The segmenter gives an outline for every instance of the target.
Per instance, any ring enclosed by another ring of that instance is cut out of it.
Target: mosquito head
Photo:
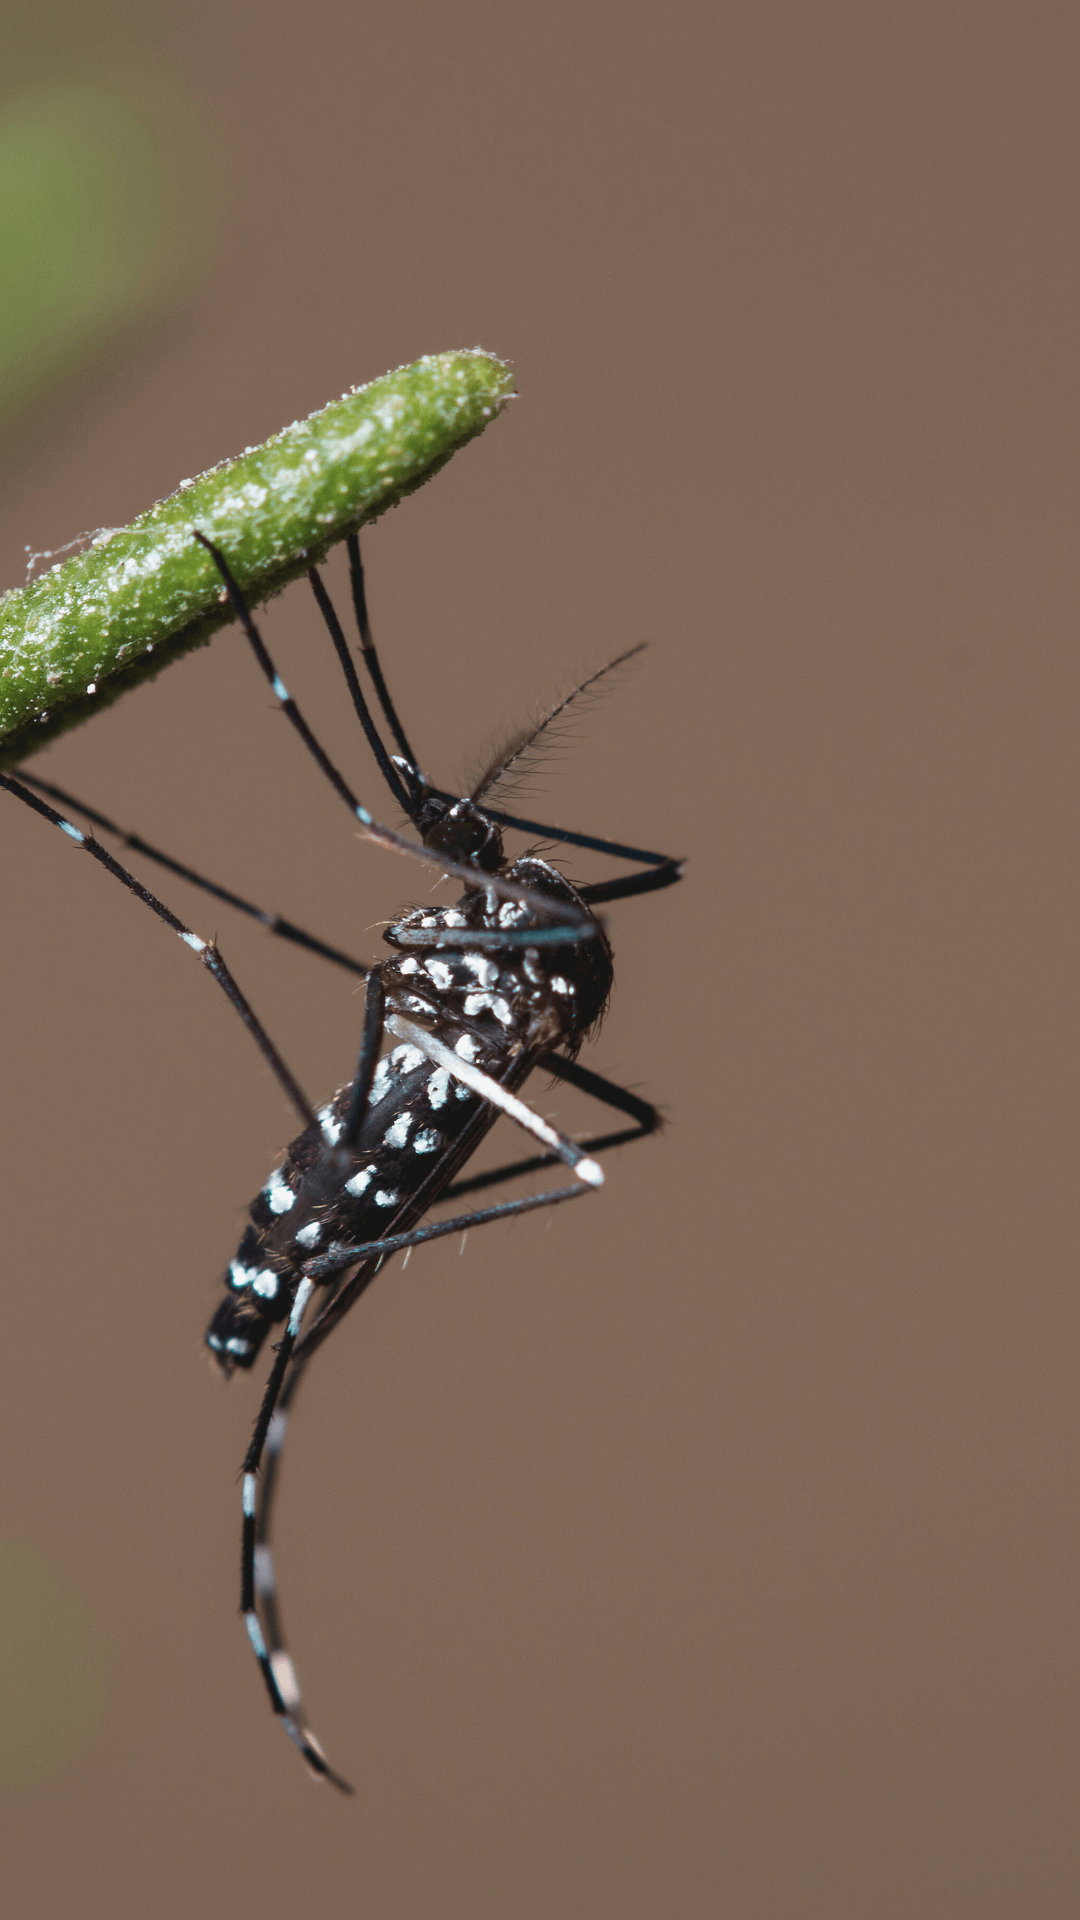
[[[426,846],[458,862],[475,866],[483,872],[494,873],[505,864],[501,831],[482,810],[465,798],[453,802],[429,797],[418,810],[414,820]]]

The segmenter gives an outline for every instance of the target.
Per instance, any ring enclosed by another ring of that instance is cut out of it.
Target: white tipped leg
[[[386,1026],[397,1037],[414,1045],[438,1066],[503,1112],[555,1154],[587,1185],[599,1188],[605,1177],[599,1164],[580,1149],[565,1135],[545,1121],[528,1106],[427,1031],[397,1015],[387,1017]]]

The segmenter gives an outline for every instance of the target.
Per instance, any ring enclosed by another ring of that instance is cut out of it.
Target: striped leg
[[[357,798],[312,731],[274,666],[241,590],[222,551],[196,528],[193,536],[210,552],[220,573],[231,602],[259,666],[288,719],[321,770],[368,837],[377,844],[439,870],[470,885],[477,885],[477,869],[383,826]],[[483,885],[501,898],[520,901],[551,925],[552,900],[496,873],[484,874]],[[567,913],[559,930],[562,945],[598,937],[599,928],[592,916],[583,912],[580,918]]]
[[[305,1310],[315,1284],[306,1277],[300,1281],[284,1337],[278,1350],[243,1468],[242,1501],[241,1609],[248,1637],[267,1686],[272,1709],[313,1774],[351,1795],[355,1789],[330,1766],[318,1741],[304,1721],[299,1690],[291,1660],[280,1643],[267,1645],[257,1605],[260,1589],[271,1594],[272,1618],[277,1621],[272,1566],[264,1528],[263,1555],[260,1561],[258,1473],[264,1452],[269,1445],[275,1465],[284,1437],[284,1418],[270,1438],[276,1411]]]
[[[604,1104],[627,1115],[635,1124],[606,1134],[592,1136],[578,1144],[591,1156],[656,1132],[662,1125],[662,1116],[654,1105],[579,1064],[556,1053],[544,1057],[537,1066]],[[454,1181],[441,1197],[446,1200],[521,1176],[542,1170],[551,1165],[557,1156],[551,1153],[543,1153]]]
[[[433,1034],[398,1015],[392,1015],[386,1022],[388,1029],[400,1039],[416,1047],[437,1065],[496,1107],[537,1139],[591,1187],[603,1185],[603,1172],[597,1163],[563,1133],[552,1127],[523,1102],[496,1081],[472,1065],[469,1060],[440,1041]]]
[[[273,1504],[291,1402],[314,1348],[296,1357],[300,1326],[316,1280],[361,1259],[377,1270],[385,1257],[401,1249],[505,1217],[585,1196],[589,1186],[580,1184],[497,1206],[336,1253],[308,1264],[312,1272],[300,1281],[284,1339],[278,1350],[242,1472],[241,1608],[247,1633],[266,1685],[272,1709],[313,1774],[351,1795],[356,1789],[332,1768],[305,1717],[296,1670],[284,1640],[270,1540]]]
[[[317,1124],[314,1111],[228,969],[215,944],[204,940],[193,932],[104,848],[95,838],[66,819],[43,799],[6,773],[0,772],[0,785],[32,810],[57,827],[77,846],[89,854],[162,920],[199,958],[217,982],[253,1037],[257,1045],[306,1126]]]
[[[135,833],[128,832],[98,810],[83,803],[58,786],[31,775],[20,767],[21,783],[90,821],[92,826],[118,840],[121,844],[245,915],[255,919],[271,934],[314,953],[363,978],[368,968],[350,955],[309,933],[278,913],[264,909],[181,862]]]
[[[269,1691],[272,1707],[314,1774],[349,1792],[353,1790],[329,1765],[305,1718],[296,1670],[286,1646],[276,1585],[270,1533],[290,1407],[309,1361],[318,1346],[366,1288],[387,1257],[400,1250],[499,1219],[585,1196],[591,1187],[580,1184],[497,1205],[309,1260],[306,1264],[304,1286],[313,1281],[333,1287],[333,1276],[359,1260],[362,1269],[332,1295],[297,1351],[300,1325],[294,1305],[287,1348],[278,1357],[245,1465],[242,1587],[245,1623]],[[655,1108],[635,1095],[556,1055],[541,1064],[634,1119],[635,1127],[588,1143],[592,1153],[654,1131],[660,1122]],[[558,1155],[550,1152],[502,1172],[527,1171],[550,1164]],[[501,1177],[497,1173],[458,1185],[457,1191]],[[362,1041],[356,1080],[364,1077],[366,1047]],[[381,1008],[371,1014],[370,1031],[379,1020]]]

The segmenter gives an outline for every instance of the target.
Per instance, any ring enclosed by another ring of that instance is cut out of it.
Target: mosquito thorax
[[[539,857],[528,854],[502,870],[502,877],[540,897],[534,904],[502,897],[491,887],[471,884],[452,907],[415,907],[382,932],[384,943],[405,953],[405,960],[386,966],[383,976],[388,998],[400,990],[406,1017],[427,1022],[462,1020],[474,1035],[506,1044],[513,1033],[528,1046],[561,1047],[571,1058],[603,1012],[612,983],[612,952],[603,927],[590,916],[584,900],[562,873]],[[567,941],[547,942],[547,929],[565,925]],[[534,948],[523,942],[526,928],[536,926],[540,938]],[[589,919],[590,937],[576,939],[571,929]],[[522,941],[501,949],[491,941],[501,934]],[[472,932],[485,944],[470,950]]]
[[[472,802],[465,798],[452,802],[430,798],[420,806],[415,817],[415,824],[426,846],[434,851],[463,864],[471,864],[488,873],[499,871],[504,859],[502,836],[498,827]]]

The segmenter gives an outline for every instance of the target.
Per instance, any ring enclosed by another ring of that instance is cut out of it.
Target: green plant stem
[[[232,618],[214,562],[192,533],[197,528],[223,549],[241,589],[253,600],[265,599],[320,559],[331,545],[417,488],[493,419],[514,391],[507,365],[476,350],[427,357],[358,389],[180,488],[126,527],[98,532],[87,550],[58,564],[30,585],[0,597],[0,764],[10,765],[199,644]]]

